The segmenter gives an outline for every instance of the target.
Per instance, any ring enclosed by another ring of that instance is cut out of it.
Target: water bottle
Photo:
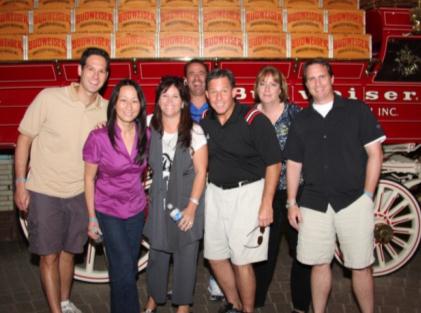
[[[169,214],[173,221],[175,222],[179,222],[183,216],[182,212],[177,208],[175,208],[170,202],[167,206],[168,211],[169,209]]]

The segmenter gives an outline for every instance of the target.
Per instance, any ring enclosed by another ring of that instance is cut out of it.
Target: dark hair
[[[182,106],[180,114],[180,119],[178,127],[178,143],[182,146],[186,148],[190,148],[191,142],[191,132],[193,125],[193,121],[190,114],[190,97],[187,86],[185,86],[183,79],[179,77],[175,76],[163,76],[161,81],[156,90],[155,103],[154,113],[151,122],[151,126],[162,135],[163,133],[162,111],[159,105],[159,101],[162,94],[166,92],[173,85],[178,91],[180,95],[182,102]]]
[[[92,55],[95,55],[100,56],[104,58],[106,62],[106,68],[107,72],[109,72],[110,64],[110,57],[108,53],[108,52],[103,49],[95,47],[87,47],[89,48],[85,49],[81,56],[79,63],[81,65],[82,69],[86,64],[87,59]]]
[[[119,97],[121,88],[125,86],[129,86],[133,87],[136,91],[138,99],[140,103],[140,110],[138,114],[135,119],[136,128],[138,132],[137,153],[136,160],[135,158],[136,163],[140,164],[145,161],[148,154],[148,143],[146,121],[146,101],[142,90],[140,86],[134,81],[130,79],[123,79],[115,86],[112,92],[109,102],[107,112],[107,124],[108,135],[114,149],[116,145],[115,138],[116,116],[116,112],[115,108]]]
[[[272,66],[266,66],[261,69],[257,75],[256,80],[254,86],[254,98],[256,103],[260,103],[260,99],[257,91],[259,83],[264,80],[267,76],[272,76],[274,80],[275,81],[279,84],[281,91],[279,95],[279,99],[282,103],[288,99],[288,90],[287,83],[285,77],[282,72],[281,72],[276,68]]]
[[[215,69],[208,73],[208,74],[206,78],[206,89],[208,90],[209,85],[210,81],[215,79],[227,77],[229,81],[232,88],[236,87],[235,86],[235,78],[233,74],[230,70],[226,69]]]
[[[205,70],[206,74],[209,72],[208,67],[202,60],[198,59],[192,59],[184,65],[184,77],[187,77],[187,72],[190,65],[194,64],[198,64],[202,65]]]
[[[307,70],[309,66],[317,64],[324,66],[326,68],[329,75],[331,77],[333,76],[333,72],[332,68],[330,64],[327,60],[319,58],[316,58],[305,62],[303,70],[303,80],[305,84],[307,81]]]

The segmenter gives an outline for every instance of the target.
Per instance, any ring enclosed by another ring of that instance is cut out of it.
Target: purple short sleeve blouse
[[[147,202],[145,192],[141,180],[142,175],[146,167],[146,161],[140,165],[135,162],[137,151],[137,147],[135,144],[129,156],[121,137],[121,130],[116,126],[116,148],[113,147],[108,137],[107,128],[96,129],[91,132],[87,140],[83,149],[83,161],[98,165],[98,169],[95,190],[95,209],[100,212],[109,215],[125,219],[135,215],[144,210]],[[135,142],[138,140],[136,135]]]

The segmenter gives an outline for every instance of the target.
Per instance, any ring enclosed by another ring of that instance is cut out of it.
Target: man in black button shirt
[[[221,312],[254,312],[255,279],[251,263],[266,260],[269,230],[267,226],[273,222],[272,202],[280,171],[280,162],[282,157],[274,129],[269,120],[258,111],[236,103],[234,99],[235,93],[235,80],[231,71],[218,69],[208,73],[206,85],[207,93],[211,108],[201,123],[207,137],[209,153],[209,182],[206,193],[205,238],[204,255],[209,261],[219,284],[225,294],[228,304]]]
[[[344,257],[344,265],[352,270],[352,284],[361,312],[372,313],[374,308],[373,282],[371,270],[371,265],[374,261],[373,251],[374,245],[373,231],[374,227],[373,203],[372,199],[379,176],[383,157],[381,143],[385,138],[383,131],[367,105],[360,101],[348,100],[334,94],[333,87],[334,78],[330,64],[323,60],[316,59],[306,63],[304,67],[304,82],[312,98],[311,105],[298,114],[290,129],[284,153],[287,163],[288,218],[292,226],[299,230],[297,253],[297,259],[304,264],[312,265],[312,290],[313,312],[318,313],[325,312],[327,301],[331,286],[331,274],[330,263],[334,256],[336,235]],[[299,207],[296,200],[301,171],[303,172],[304,182]]]

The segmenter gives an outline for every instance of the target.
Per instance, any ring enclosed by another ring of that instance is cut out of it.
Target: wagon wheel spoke
[[[88,246],[86,256],[85,269],[87,273],[92,273],[94,269],[94,265],[96,253],[96,248],[93,244],[89,243],[88,242]]]

